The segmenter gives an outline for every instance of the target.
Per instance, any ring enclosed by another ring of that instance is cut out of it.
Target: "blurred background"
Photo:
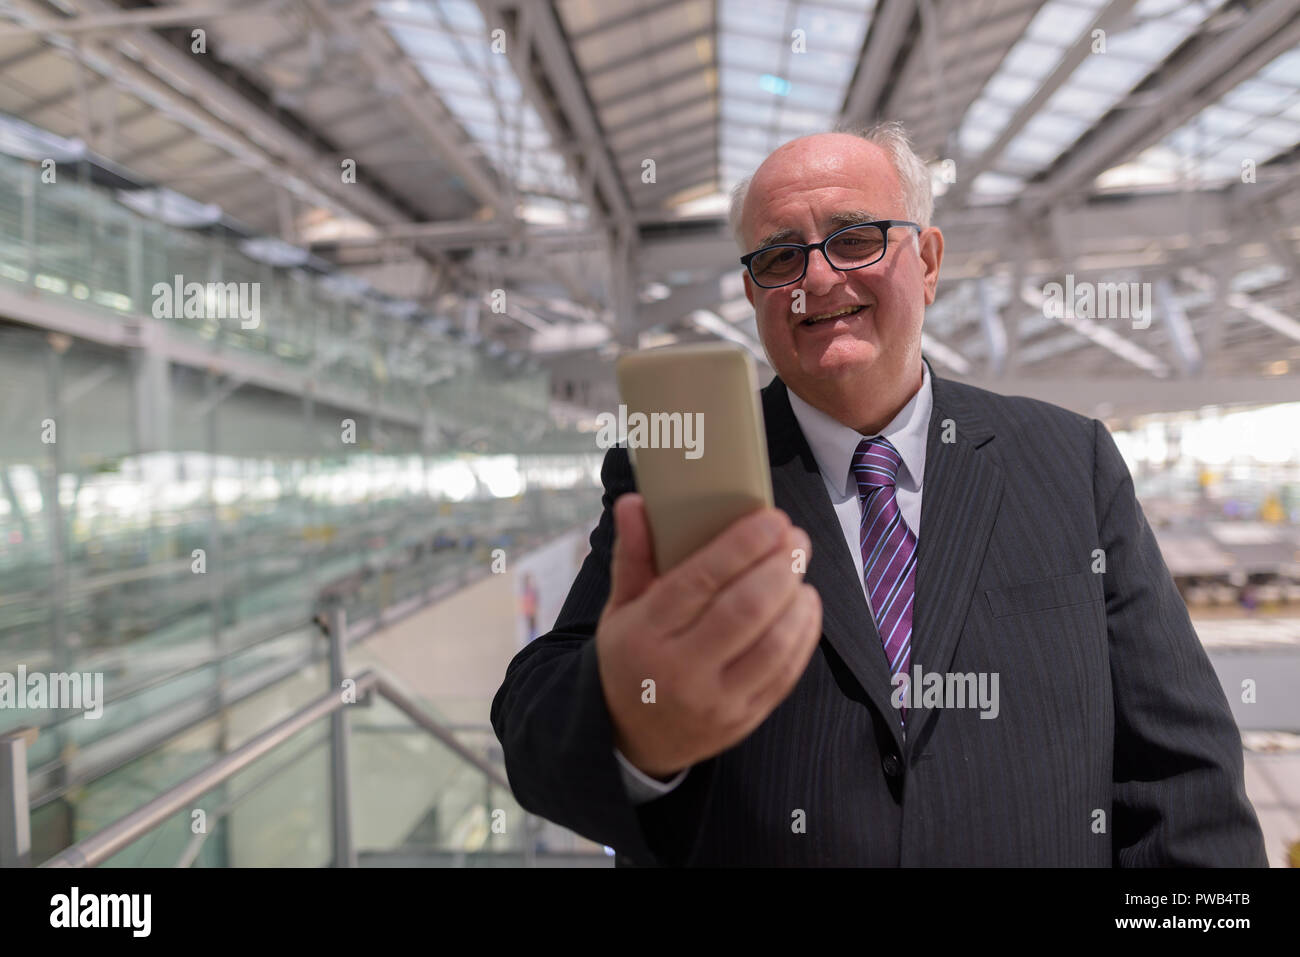
[[[1248,783],[1274,866],[1285,866],[1300,835],[1300,154],[1300,7],[1292,0],[535,0],[185,0],[0,0],[0,672],[102,673],[102,718],[65,707],[0,707],[0,863],[132,866],[611,866],[609,850],[527,815],[512,801],[487,709],[514,652],[553,624],[601,509],[595,415],[618,407],[611,363],[625,349],[722,338],[748,348],[770,380],[726,220],[728,191],[785,140],[844,124],[900,119],[931,166],[946,257],[922,345],[937,374],[1005,393],[1034,396],[1104,420],[1132,468],[1138,495],[1242,728]],[[346,677],[357,704],[344,706],[336,689]]]

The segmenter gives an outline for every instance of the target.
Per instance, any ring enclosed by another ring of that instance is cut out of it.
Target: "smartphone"
[[[665,347],[625,354],[615,363],[621,401],[619,430],[628,447],[639,491],[644,497],[658,573],[665,573],[747,513],[773,504],[770,470],[754,360],[748,351],[732,344],[719,342]]]

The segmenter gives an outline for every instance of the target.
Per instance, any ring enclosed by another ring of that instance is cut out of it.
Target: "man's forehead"
[[[847,226],[887,218],[864,206],[838,207],[822,214],[816,224],[817,230],[823,233]],[[781,242],[805,242],[810,241],[801,226],[782,223],[778,221],[774,227],[769,229],[757,240],[756,245],[760,247]],[[764,228],[764,224],[760,224],[759,228]]]
[[[900,184],[887,153],[876,145],[849,134],[816,134],[786,143],[765,160],[755,172],[747,192],[742,221],[748,234],[764,239],[781,233],[776,242],[802,232],[811,210],[816,230],[888,217],[885,207],[895,205],[901,198]]]

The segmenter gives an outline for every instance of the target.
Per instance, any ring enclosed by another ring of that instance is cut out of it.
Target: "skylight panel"
[[[775,39],[762,39],[745,35],[723,33],[718,40],[719,61],[722,65],[748,69],[758,72],[765,72],[778,63],[786,46]]]
[[[1126,29],[1107,32],[1105,52],[1089,54],[1043,105],[1041,109],[1008,144],[1001,157],[994,157],[995,163],[1021,173],[1035,173],[1051,164],[1098,120],[1120,103],[1151,71],[1192,34],[1219,3],[1182,5],[1163,2],[1140,3],[1135,24]],[[1059,64],[1060,54],[1085,36],[1101,4],[1051,0],[1040,9],[1025,36],[1018,42],[963,120],[962,132],[976,114],[976,108],[1008,93],[1008,87],[996,82],[1009,73],[1042,80]],[[996,141],[998,137],[959,135],[959,144],[987,148],[980,140]]]
[[[532,105],[525,103],[522,108],[522,138],[515,124],[523,91],[506,58],[493,54],[487,26],[476,4],[467,0],[389,0],[374,5],[376,15],[471,139],[478,152],[489,161],[504,178],[514,176],[520,152],[524,160],[516,186],[523,190],[542,189],[576,199],[577,188]],[[506,112],[507,124],[503,129],[499,103]]]
[[[1248,78],[1164,137],[1159,147],[1146,150],[1132,162],[1107,170],[1097,179],[1098,186],[1106,188],[1146,185],[1161,179],[1153,164],[1161,150],[1181,158],[1183,169],[1203,183],[1211,185],[1240,178],[1244,158],[1261,164],[1300,143],[1300,76],[1300,58],[1292,50],[1274,59],[1253,77]],[[1280,79],[1296,69],[1289,87]],[[1178,181],[1166,176],[1164,181]]]
[[[794,137],[829,129],[839,112],[874,8],[874,0],[855,0],[860,12],[842,9],[844,0],[834,6],[785,0],[719,0],[719,29],[720,163],[724,190],[734,184],[739,175],[748,175],[770,150]]]
[[[1278,84],[1291,89],[1300,88],[1300,52],[1294,49],[1281,55],[1269,63],[1258,75],[1259,79]]]
[[[1250,78],[1226,94],[1220,102],[1226,107],[1245,111],[1258,115],[1271,115],[1280,112],[1285,105],[1294,99],[1300,99],[1300,90]]]
[[[1025,35],[1035,40],[1049,44],[1056,48],[1063,48],[1071,45],[1083,30],[1096,16],[1095,10],[1085,6],[1076,6],[1065,3],[1053,3],[1048,16],[1036,16],[1025,31]]]

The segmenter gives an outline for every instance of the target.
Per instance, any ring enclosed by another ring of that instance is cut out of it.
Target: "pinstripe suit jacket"
[[[512,661],[490,711],[516,798],[524,808],[616,849],[618,865],[794,865],[1267,866],[1261,831],[1244,791],[1242,746],[1229,707],[1133,492],[1132,478],[1103,424],[1038,400],[1004,396],[935,376],[925,466],[911,657],[926,672],[999,673],[999,714],[989,721],[976,709],[910,707],[903,736],[880,640],[859,586],[860,564],[848,550],[816,465],[778,378],[761,390],[776,505],[809,534],[814,546],[806,577],[823,598],[823,636],[795,690],[745,741],[693,768],[675,791],[641,806],[629,802],[613,752],[613,731],[598,677],[594,632],[608,595],[614,499],[636,486],[625,448],[610,449],[603,464],[604,512],[590,538],[591,548],[552,631],[528,645]]]

